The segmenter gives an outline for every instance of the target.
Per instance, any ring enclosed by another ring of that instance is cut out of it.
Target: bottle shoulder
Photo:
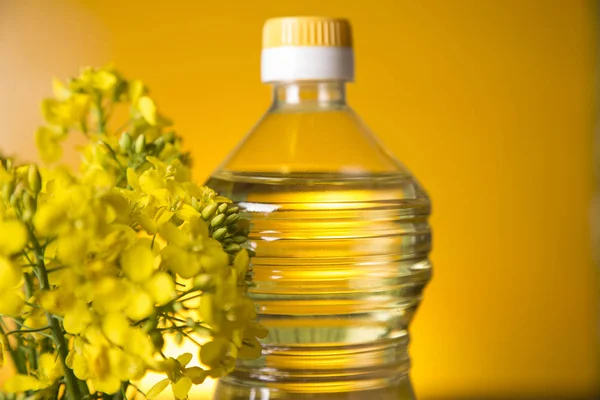
[[[345,106],[328,108],[299,108],[267,111],[237,147],[230,154],[217,172],[238,173],[244,174],[260,172],[267,175],[291,174],[296,176],[305,175],[344,175],[350,178],[358,179],[371,176],[394,176],[411,177],[410,172],[379,140],[352,108]]]

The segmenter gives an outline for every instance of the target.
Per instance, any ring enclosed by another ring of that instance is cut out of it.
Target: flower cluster
[[[134,382],[150,370],[163,372],[166,377],[145,395],[151,399],[170,384],[176,399],[186,399],[192,385],[202,383],[206,377],[221,377],[234,369],[235,359],[260,357],[259,339],[267,333],[257,322],[254,306],[247,295],[251,251],[244,249],[248,232],[235,204],[206,187],[199,186],[191,180],[188,155],[181,151],[181,140],[170,128],[170,121],[159,113],[142,82],[127,80],[109,66],[102,69],[84,69],[80,76],[65,83],[54,81],[54,98],[45,100],[42,107],[46,124],[37,131],[36,138],[42,159],[50,165],[60,160],[64,138],[78,130],[90,139],[81,151],[83,162],[77,175],[59,164],[40,170],[34,165],[15,166],[11,159],[0,159],[0,317],[0,361],[11,355],[18,373],[5,383],[4,391],[34,394],[36,399],[125,399]],[[181,341],[203,335],[209,340],[198,348],[203,366],[188,366],[191,354],[168,357],[162,351],[167,334]],[[115,129],[110,118],[125,113],[125,123]]]

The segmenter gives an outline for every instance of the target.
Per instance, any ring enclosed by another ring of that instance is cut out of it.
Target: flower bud
[[[229,243],[231,244],[226,245],[224,249],[227,253],[236,253],[240,251],[241,250],[241,246],[239,244],[233,243]]]
[[[236,223],[239,218],[239,214],[232,214],[228,216],[225,221],[225,225],[230,225]]]
[[[166,143],[164,137],[161,136],[157,138],[153,143],[155,147],[155,154],[160,154],[161,152],[165,147]]]
[[[6,201],[10,200],[15,188],[15,182],[13,181],[9,181],[4,184],[2,188],[2,196]]]
[[[175,135],[174,132],[169,132],[163,135],[163,137],[165,142],[168,143],[173,143],[175,139]]]
[[[23,200],[23,219],[27,221],[29,221],[35,212],[37,207],[36,201],[35,200],[28,192],[24,192],[23,195],[22,202]]]
[[[217,208],[219,214],[225,213],[227,211],[228,205],[227,203],[223,203],[218,206],[218,210]]]
[[[213,203],[214,204],[210,204],[203,209],[201,213],[203,219],[206,221],[210,220],[214,214],[217,208],[217,205]]]
[[[18,185],[12,192],[10,196],[10,203],[13,207],[17,206],[20,200],[22,200],[22,196],[24,191],[22,185]]]
[[[232,215],[230,214],[238,213],[239,211],[239,207],[237,206],[232,206],[234,207],[229,207],[226,212],[227,215]]]
[[[210,221],[210,226],[214,228],[219,227],[222,225],[226,218],[227,217],[223,214],[220,214],[216,216]]]
[[[154,346],[156,350],[162,350],[164,346],[165,342],[162,333],[159,331],[153,331],[150,333],[150,337]]]
[[[135,151],[137,154],[141,154],[145,149],[146,143],[145,136],[142,134],[140,134],[136,140],[135,143]]]
[[[132,141],[131,136],[127,133],[123,133],[120,138],[119,141],[119,145],[121,153],[126,153],[130,150],[132,145]]]
[[[227,234],[227,228],[223,227],[214,231],[213,235],[212,235],[214,239],[218,240],[222,240]]]
[[[151,316],[145,323],[144,321],[143,330],[146,332],[151,332],[155,330],[158,326],[158,319],[155,317],[157,316]]]
[[[28,181],[30,190],[35,194],[39,193],[41,189],[42,185],[41,176],[37,167],[35,164],[30,164],[28,170]]]
[[[248,239],[244,236],[236,236],[234,237],[233,238],[233,242],[238,244],[242,244],[246,242],[247,240]]]

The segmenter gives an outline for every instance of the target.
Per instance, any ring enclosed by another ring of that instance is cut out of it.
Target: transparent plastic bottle
[[[256,254],[252,261],[254,285],[249,293],[256,303],[261,323],[270,331],[263,341],[263,356],[257,360],[240,362],[235,372],[219,382],[214,399],[262,399],[384,400],[415,399],[409,378],[408,326],[421,299],[422,290],[430,278],[431,268],[428,258],[431,242],[429,224],[430,202],[423,188],[400,162],[387,152],[346,103],[345,83],[354,79],[350,27],[346,20],[314,17],[268,19],[264,29],[262,68],[263,81],[273,84],[273,103],[268,111],[243,141],[213,174],[207,184],[239,204],[249,229],[249,244]]]

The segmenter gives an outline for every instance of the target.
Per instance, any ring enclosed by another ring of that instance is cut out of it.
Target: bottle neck
[[[345,81],[308,81],[304,82],[294,81],[296,82],[276,83],[273,86],[273,101],[271,109],[276,110],[291,108],[295,109],[302,108],[313,108],[322,109],[341,108],[346,106],[346,98]]]

